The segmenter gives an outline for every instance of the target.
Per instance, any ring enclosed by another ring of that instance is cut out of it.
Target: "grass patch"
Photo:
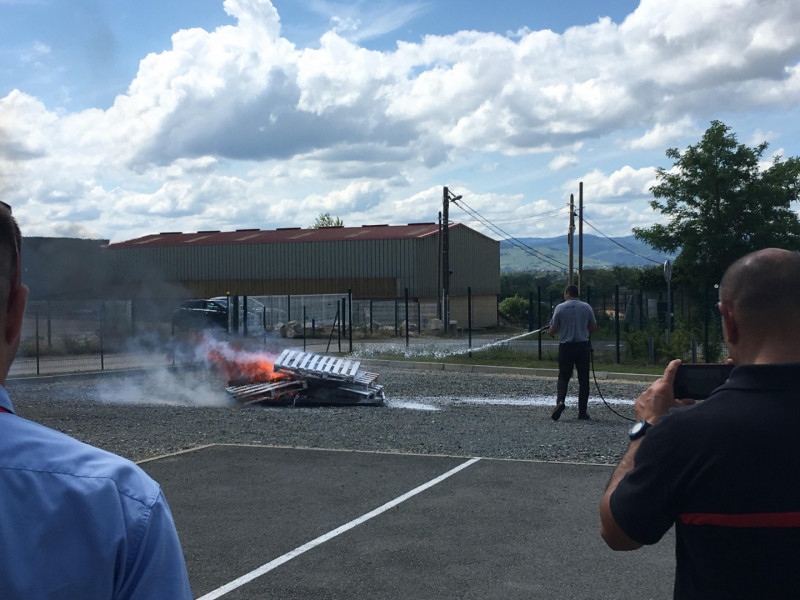
[[[371,359],[417,362],[432,362],[450,364],[485,365],[524,368],[558,369],[557,357],[554,352],[544,353],[542,360],[538,360],[538,356],[527,353],[498,348],[487,349],[473,352],[471,358],[468,353],[440,356],[411,353],[406,354],[402,351],[387,352],[370,354]],[[666,363],[662,365],[621,364],[606,356],[594,356],[594,367],[596,371],[659,375],[663,373]]]

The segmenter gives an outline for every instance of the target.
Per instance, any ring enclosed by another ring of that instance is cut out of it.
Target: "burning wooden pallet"
[[[248,382],[230,382],[226,391],[241,404],[295,404],[378,405],[382,404],[385,398],[383,387],[375,382],[379,375],[360,370],[360,361],[321,355],[293,350],[284,350],[274,364],[274,373],[270,381]]]

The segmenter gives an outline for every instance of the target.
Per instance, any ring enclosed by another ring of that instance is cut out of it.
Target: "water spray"
[[[540,333],[548,329],[551,326],[547,325],[539,329],[508,338],[485,344],[482,346],[474,348],[469,348],[450,352],[450,355],[459,355],[475,351],[475,352],[483,350],[535,334]]]

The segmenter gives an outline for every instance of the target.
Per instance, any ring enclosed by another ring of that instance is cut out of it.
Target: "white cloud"
[[[578,158],[573,154],[560,154],[551,160],[548,164],[548,168],[553,171],[559,171],[576,166],[579,162]]]
[[[390,14],[382,21],[337,13],[341,27],[322,36],[318,49],[300,49],[282,36],[279,14],[268,0],[225,0],[224,9],[238,22],[209,31],[194,29],[174,33],[171,49],[144,57],[128,90],[108,109],[66,114],[48,111],[38,100],[15,90],[0,100],[0,183],[30,235],[54,233],[56,220],[84,215],[83,228],[116,239],[176,228],[169,221],[180,218],[181,229],[310,224],[320,211],[341,216],[347,223],[420,221],[419,201],[432,197],[442,173],[479,154],[481,165],[499,165],[508,157],[541,157],[538,170],[549,174],[581,164],[590,171],[583,180],[594,201],[607,203],[621,228],[642,217],[636,208],[621,216],[623,200],[646,206],[653,168],[599,165],[600,150],[664,148],[701,133],[702,124],[721,111],[796,107],[800,102],[800,8],[795,0],[646,0],[620,25],[606,19],[561,33],[522,30],[512,36],[471,31],[430,37],[383,52],[358,47],[358,40],[390,30],[408,19],[411,12]],[[538,192],[530,190],[477,195],[513,213]],[[503,170],[495,166],[474,171],[496,174]],[[424,10],[422,3],[407,10]]]
[[[602,199],[605,205],[618,208],[622,205],[651,199],[650,188],[657,183],[656,178],[656,169],[652,167],[636,169],[629,166],[625,166],[609,175],[599,170],[594,170],[586,174],[578,180],[570,180],[563,187],[565,193],[572,193],[578,189],[579,183],[583,183],[585,200],[596,203],[597,199]]]
[[[639,138],[631,141],[629,145],[632,149],[643,149],[666,148],[676,140],[689,136],[702,136],[703,129],[697,126],[689,116],[667,123],[658,123]]]

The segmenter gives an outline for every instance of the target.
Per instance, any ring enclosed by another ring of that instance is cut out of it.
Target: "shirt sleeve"
[[[159,495],[148,513],[142,529],[142,538],[131,569],[127,571],[116,599],[120,600],[189,600],[193,599],[182,549],[177,533],[172,515],[163,493],[159,491]]]
[[[659,432],[659,424],[651,428],[641,443],[634,460],[634,467],[620,482],[610,498],[610,510],[616,522],[628,537],[642,544],[656,544],[674,523],[675,515],[672,488],[672,469],[669,464],[669,460],[664,460],[659,450],[666,439],[662,427]]]
[[[562,305],[558,304],[555,308],[549,324],[549,326],[554,327],[558,327],[559,325],[559,319],[558,319],[560,311],[560,306]]]

